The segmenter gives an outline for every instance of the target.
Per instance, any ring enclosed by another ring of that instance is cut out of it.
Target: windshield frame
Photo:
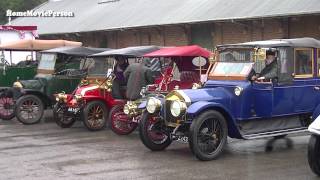
[[[254,62],[219,62],[219,61],[215,63],[213,67],[210,71],[208,75],[208,79],[211,80],[246,80],[253,68]],[[244,70],[244,67],[240,70],[245,71],[245,72],[241,74],[223,74],[215,73],[215,70],[222,64],[234,64],[232,65],[239,64],[246,64],[246,66],[247,70]]]
[[[42,53],[40,59],[37,69],[37,72],[41,74],[53,74],[55,70],[55,66],[57,62],[57,54],[55,53]],[[53,68],[50,66],[49,68],[45,68],[41,67],[41,66],[43,62],[44,61],[46,61],[42,59],[43,55],[52,55],[54,56],[53,60],[51,59],[50,61],[54,61],[53,64]]]

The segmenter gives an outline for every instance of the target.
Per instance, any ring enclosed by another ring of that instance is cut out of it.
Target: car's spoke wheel
[[[53,109],[53,116],[56,123],[56,124],[62,128],[69,128],[75,123],[76,119],[76,118],[72,116],[68,116],[65,111],[63,107],[58,104],[56,104]]]
[[[16,116],[19,121],[24,124],[33,124],[38,123],[41,119],[43,115],[44,109],[44,105],[43,103],[37,96],[33,95],[27,95],[20,97],[17,101],[15,110],[16,112]]]
[[[105,127],[107,118],[108,117],[107,114],[108,114],[107,109],[104,104],[100,101],[91,101],[93,102],[89,102],[84,109],[84,118],[83,120],[85,125],[88,129],[92,131],[99,130],[103,129]]]
[[[117,134],[121,135],[125,135],[129,134],[135,130],[138,124],[137,123],[132,121],[132,118],[131,118],[123,112],[123,105],[118,105],[114,107],[110,110],[109,120],[111,129],[111,130]]]
[[[159,151],[163,150],[168,147],[171,143],[172,141],[168,133],[163,129],[161,125],[161,121],[159,119],[152,116],[147,112],[144,112],[141,118],[139,130],[140,138],[144,145],[148,148],[153,151]]]
[[[14,113],[15,103],[14,104],[13,98],[5,97],[0,97],[0,119],[6,120],[10,120],[15,117]]]
[[[313,133],[310,138],[308,148],[308,162],[310,167],[313,172],[319,176],[320,176],[320,136],[318,135],[314,135]]]
[[[198,116],[198,117],[194,119],[190,127],[189,145],[192,151],[198,159],[203,160],[210,160],[214,159],[220,155],[223,150],[227,140],[227,125],[225,119],[219,112],[215,111],[206,111]]]

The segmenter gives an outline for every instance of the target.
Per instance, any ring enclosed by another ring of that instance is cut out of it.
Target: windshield
[[[213,77],[213,80],[215,76],[224,77],[230,77],[234,76],[243,77],[247,77],[251,70],[253,66],[253,63],[248,63],[250,62],[245,63],[241,63],[223,62],[217,62],[213,68],[210,73],[210,76]]]
[[[95,76],[104,76],[108,74],[106,73],[111,73],[113,68],[113,65],[115,60],[114,58],[96,57],[95,58],[91,58],[87,59],[86,64],[84,67],[88,67],[88,75]]]
[[[253,57],[254,53],[253,49],[227,49],[219,52],[219,61],[226,62],[242,62],[246,61],[248,62],[252,62],[254,58]]]
[[[56,61],[56,54],[42,54],[41,57],[40,62],[38,68],[38,69],[47,70],[54,70],[55,65]]]

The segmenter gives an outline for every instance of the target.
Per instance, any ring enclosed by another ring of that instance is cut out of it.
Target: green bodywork
[[[54,97],[53,95],[59,93],[63,91],[67,93],[70,93],[76,88],[83,76],[84,75],[71,75],[66,71],[71,69],[76,71],[80,71],[80,65],[81,61],[78,59],[67,61],[63,58],[58,56],[58,57],[54,66],[54,73],[38,73],[33,79],[29,80],[20,80],[20,82],[23,86],[24,90],[32,94],[36,94],[42,98],[50,104]]]
[[[19,79],[24,80],[32,79],[36,74],[36,72],[37,66],[35,65],[23,67],[10,66],[6,66],[6,70],[4,71],[3,65],[0,65],[0,87],[11,87],[13,83],[17,80],[17,77],[19,77]]]

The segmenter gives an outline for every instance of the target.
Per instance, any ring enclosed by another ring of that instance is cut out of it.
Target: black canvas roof
[[[150,53],[154,51],[159,50],[160,48],[156,46],[132,46],[134,47],[129,47],[120,49],[110,50],[95,54],[94,54],[89,57],[100,57],[117,56],[136,57],[141,57],[145,54]]]
[[[64,47],[61,47],[47,50],[43,51],[40,52],[43,53],[55,53],[68,55],[73,56],[87,56],[98,53],[110,50],[112,50],[113,49],[105,48],[100,48],[82,47],[75,47],[68,46]]]

